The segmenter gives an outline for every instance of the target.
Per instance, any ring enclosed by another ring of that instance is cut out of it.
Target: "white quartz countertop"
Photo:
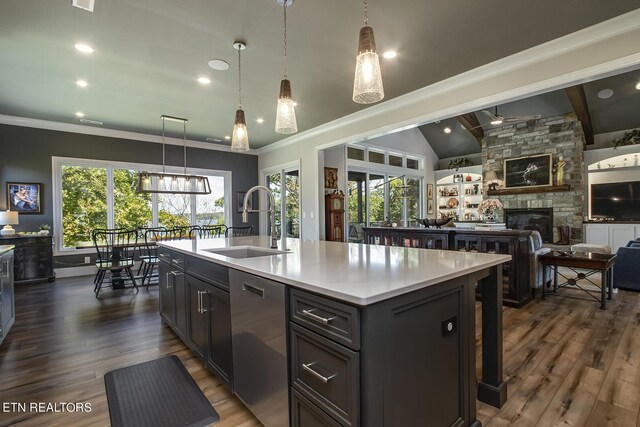
[[[369,245],[364,244],[288,239],[278,241],[279,248],[289,253],[251,258],[233,258],[210,252],[206,250],[237,246],[254,246],[264,248],[270,248],[270,238],[266,236],[253,236],[223,239],[201,239],[158,242],[158,245],[242,271],[359,305],[367,305],[474,272],[509,261],[510,255],[491,254]]]

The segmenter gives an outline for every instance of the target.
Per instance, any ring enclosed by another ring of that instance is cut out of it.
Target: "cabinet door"
[[[230,293],[213,286],[209,286],[205,296],[205,308],[207,311],[209,323],[208,334],[208,358],[207,363],[216,373],[218,377],[229,385],[232,383],[232,353],[231,330]]]
[[[194,352],[204,359],[207,355],[207,325],[205,301],[206,297],[206,293],[210,286],[204,282],[189,275],[186,275],[186,287],[188,302],[188,307],[187,311],[188,317],[188,322],[187,335],[188,343]]]
[[[159,294],[160,302],[159,300],[160,313],[163,318],[168,324],[172,325],[174,324],[175,302],[173,286],[173,277],[171,274],[172,269],[167,263],[161,262],[159,264],[159,282],[160,290]]]
[[[594,244],[605,245],[609,244],[609,230],[608,225],[602,224],[585,224],[586,232],[586,243]]]
[[[173,268],[171,273],[173,282],[175,315],[174,326],[177,333],[183,337],[186,337],[187,331],[187,308],[186,285],[186,275],[182,272],[174,268]]]
[[[618,248],[626,246],[629,241],[634,239],[635,230],[634,225],[618,224],[613,224],[609,226],[609,232],[610,244],[612,248],[612,253],[617,253]]]

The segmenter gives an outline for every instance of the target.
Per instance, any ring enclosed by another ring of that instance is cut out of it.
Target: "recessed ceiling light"
[[[264,118],[259,117],[259,118],[256,119],[256,122],[259,124],[263,124],[264,122]]]
[[[86,115],[82,112],[76,112],[75,115],[80,118],[84,117]]]
[[[80,79],[76,81],[76,85],[79,87],[84,88],[88,86],[88,82],[84,80]]]
[[[448,134],[452,132],[452,129],[451,128],[447,126],[447,127],[444,128],[444,133]]]
[[[217,71],[225,71],[229,69],[229,63],[223,60],[219,59],[213,59],[208,62],[208,66],[213,69]]]
[[[389,51],[386,51],[382,54],[383,58],[388,59],[392,59],[396,57],[397,56],[397,52],[392,50],[387,50]]]
[[[606,99],[611,97],[613,94],[614,93],[613,90],[609,89],[603,89],[598,93],[598,97],[602,99]]]
[[[81,52],[86,54],[90,54],[94,52],[94,49],[90,46],[82,43],[78,43],[74,45],[75,49]]]
[[[640,82],[638,82],[635,87],[637,90],[640,90]]]
[[[224,138],[225,140],[229,140],[232,138],[228,135],[225,135]]]
[[[211,80],[209,78],[202,76],[200,77],[198,77],[197,81],[201,84],[203,85],[207,85],[211,83]]]

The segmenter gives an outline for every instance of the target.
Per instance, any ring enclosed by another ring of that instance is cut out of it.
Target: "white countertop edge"
[[[172,250],[207,261],[213,262],[234,269],[279,282],[301,289],[313,292],[345,302],[361,306],[366,306],[424,288],[442,283],[449,280],[462,277],[503,263],[512,259],[510,255],[492,254],[501,258],[489,261],[479,266],[458,270],[454,273],[444,275],[433,280],[429,280],[390,290],[366,297],[362,297],[313,284],[304,282],[284,276],[274,274],[239,263],[232,258],[199,250],[195,251],[176,246],[169,242],[158,242],[158,246],[165,247]],[[242,246],[247,244],[227,246]]]

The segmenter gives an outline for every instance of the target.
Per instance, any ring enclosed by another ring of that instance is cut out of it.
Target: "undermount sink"
[[[232,258],[239,258],[237,259],[270,256],[290,253],[291,252],[274,249],[252,246],[236,246],[234,247],[215,249],[204,249],[204,251]]]

